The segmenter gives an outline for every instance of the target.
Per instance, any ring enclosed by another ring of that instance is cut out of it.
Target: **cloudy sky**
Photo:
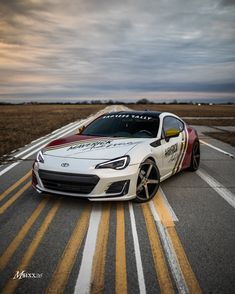
[[[235,0],[0,0],[0,100],[20,99],[63,99],[71,98],[83,100],[87,98],[112,98],[116,99],[151,98],[163,99],[176,98],[212,97],[217,98],[226,97],[229,101],[235,98]]]

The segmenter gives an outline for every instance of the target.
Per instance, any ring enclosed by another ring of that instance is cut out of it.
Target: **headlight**
[[[96,169],[105,168],[109,168],[119,170],[123,169],[127,167],[130,161],[130,157],[127,155],[122,157],[121,157],[111,160],[101,163],[96,166]]]
[[[41,150],[40,153],[39,151],[36,157],[36,161],[42,163],[44,163],[44,158],[42,152]]]

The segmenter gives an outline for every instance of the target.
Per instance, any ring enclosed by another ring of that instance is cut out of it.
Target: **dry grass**
[[[130,105],[130,108],[132,108],[136,110],[145,110],[145,109],[157,111],[166,111],[174,113],[177,115],[185,117],[204,117],[202,116],[209,117],[235,117],[235,105],[200,105],[202,106],[194,105],[179,105],[181,104],[175,105],[141,105],[135,104],[137,105]]]
[[[235,119],[184,119],[188,124],[192,125],[196,125],[213,126],[235,126]]]
[[[69,123],[86,117],[91,114],[96,112],[105,107],[105,105],[0,105],[0,156],[25,145],[36,139],[49,133]],[[194,117],[199,116],[211,116],[226,117],[235,116],[235,106],[233,105],[226,106],[220,105],[214,105],[210,106],[206,105],[199,106],[195,105],[129,105],[130,108],[137,110],[142,110],[146,109],[160,111],[167,111],[172,112],[180,116]],[[191,124],[216,125],[235,125],[235,121],[233,120],[219,119],[221,120],[187,120],[187,122]]]
[[[205,132],[204,134],[208,136],[210,136],[215,139],[222,141],[229,144],[233,146],[235,146],[235,132],[230,132],[226,131],[228,132]]]
[[[137,110],[143,110],[148,109],[146,110],[160,111],[160,112],[164,111],[171,112],[181,117],[195,117],[195,119],[185,119],[186,122],[191,125],[195,125],[218,126],[235,126],[235,119],[226,119],[223,117],[235,117],[235,105],[199,105],[201,106],[195,105],[141,105],[135,104],[137,105],[130,105],[130,108]],[[196,119],[196,117],[222,117],[219,119]]]
[[[71,122],[84,118],[93,113],[95,113],[104,107],[103,105],[1,105],[0,110],[0,156],[9,152],[14,149],[21,147],[28,143],[57,129]]]

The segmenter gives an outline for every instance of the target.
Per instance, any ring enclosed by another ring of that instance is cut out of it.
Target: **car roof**
[[[114,115],[121,114],[126,115],[130,114],[128,115],[133,115],[146,116],[146,115],[150,116],[154,118],[158,118],[161,113],[161,112],[145,110],[146,111],[138,111],[132,110],[134,111],[121,111],[108,113],[108,115]],[[106,113],[105,115],[107,115]]]

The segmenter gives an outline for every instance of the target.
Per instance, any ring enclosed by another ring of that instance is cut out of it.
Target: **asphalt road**
[[[14,154],[16,160],[0,167],[0,285],[1,293],[106,293],[234,293],[235,285],[235,260],[234,256],[235,240],[235,212],[235,163],[234,158],[235,148],[201,134],[202,129],[198,128],[201,141],[201,168],[195,173],[184,171],[165,181],[152,202],[142,205],[129,202],[121,203],[94,203],[72,197],[42,196],[33,190],[30,184],[30,171],[36,152],[47,142],[59,136],[74,132],[82,122],[75,122],[26,146]]]

